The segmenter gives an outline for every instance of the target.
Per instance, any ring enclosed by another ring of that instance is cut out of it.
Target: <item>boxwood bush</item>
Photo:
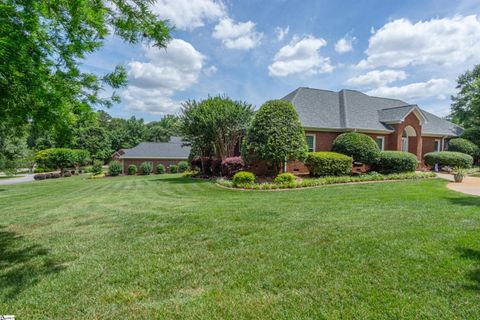
[[[296,181],[296,176],[291,173],[285,172],[287,173],[282,173],[278,175],[275,177],[274,182],[278,184],[287,184]]]
[[[129,175],[135,175],[137,173],[137,169],[136,165],[132,164],[128,166],[127,171]]]
[[[109,163],[109,169],[108,167],[109,173],[109,175],[113,176],[117,176],[122,173],[122,164],[118,161],[114,160]]]
[[[470,141],[466,139],[460,138],[450,139],[448,150],[449,148],[449,151],[458,152],[464,153],[476,158],[480,156],[480,149],[477,145]]]
[[[170,173],[178,173],[178,165],[170,165],[169,169]]]
[[[141,173],[144,175],[149,175],[151,174],[153,170],[153,166],[152,162],[146,161],[140,164]]]
[[[334,141],[332,147],[332,151],[344,154],[353,158],[354,161],[363,163],[368,164],[372,164],[377,162],[379,155],[380,151],[375,141],[368,135],[356,132],[349,132],[339,135]]]
[[[335,176],[350,175],[352,171],[352,157],[342,154],[334,152],[312,152],[307,154],[305,164],[308,168],[311,176]]]
[[[232,181],[233,185],[235,186],[247,184],[254,183],[255,179],[255,175],[253,173],[246,171],[242,171],[238,172],[233,176]]]
[[[165,167],[164,165],[160,163],[161,164],[158,164],[156,168],[157,170],[157,174],[164,174],[165,172]]]
[[[446,151],[440,152],[433,152],[425,154],[424,158],[427,165],[433,166],[436,164],[443,166],[466,168],[470,168],[473,163],[473,157],[467,154],[458,152]]]
[[[177,164],[178,166],[178,172],[181,173],[186,172],[184,171],[188,170],[189,166],[187,161],[181,161]]]
[[[384,151],[380,153],[379,158],[376,164],[374,164],[373,169],[379,172],[388,174],[391,173],[414,172],[416,169],[418,162],[417,157],[413,154],[408,152],[398,151]]]

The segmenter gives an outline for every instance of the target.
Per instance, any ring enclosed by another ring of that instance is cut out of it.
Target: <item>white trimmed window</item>
[[[377,144],[380,150],[383,151],[385,150],[385,137],[383,136],[377,136],[376,141]]]
[[[315,152],[315,148],[316,138],[315,134],[306,134],[306,140],[308,148],[308,152]]]
[[[441,140],[439,139],[435,139],[434,146],[434,150],[437,152],[441,151]]]

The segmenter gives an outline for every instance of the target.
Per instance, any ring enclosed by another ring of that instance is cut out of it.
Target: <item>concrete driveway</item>
[[[480,196],[480,178],[467,176],[464,179],[462,183],[454,183],[454,179],[452,174],[441,173],[437,173],[438,177],[451,181],[447,186],[449,189],[471,195]]]
[[[27,182],[34,181],[33,176],[35,175],[33,174],[29,174],[25,175],[22,175],[19,177],[8,178],[4,178],[0,179],[0,185],[9,185],[14,184]]]

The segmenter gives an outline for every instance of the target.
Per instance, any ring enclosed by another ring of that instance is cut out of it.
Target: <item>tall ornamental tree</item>
[[[0,4],[0,109],[0,119],[5,125],[0,135],[21,135],[27,124],[47,128],[57,127],[68,128],[74,124],[77,114],[90,110],[95,106],[108,106],[119,101],[119,97],[115,92],[109,97],[105,98],[100,95],[106,86],[116,89],[126,85],[126,70],[118,65],[112,72],[101,76],[84,72],[79,67],[87,55],[99,50],[108,36],[114,35],[129,43],[135,44],[143,41],[162,48],[166,46],[170,36],[170,28],[166,21],[161,20],[149,9],[155,0],[85,0],[81,1],[63,0],[48,1],[28,0],[2,0]]]
[[[183,104],[181,119],[181,131],[185,141],[190,145],[197,156],[214,156],[219,159],[223,159],[233,156],[236,147],[245,133],[253,115],[253,110],[251,106],[245,102],[235,101],[227,97],[215,96],[217,97],[210,97],[200,102],[192,101],[188,101]]]
[[[306,144],[305,135],[296,111],[290,102],[282,100],[270,100],[263,104],[256,113],[248,130],[243,151],[243,156],[248,160],[263,160],[270,164],[275,174],[279,172],[284,161],[303,159],[308,149]]]
[[[465,128],[480,128],[480,64],[474,67],[473,70],[468,71],[458,77],[457,86],[458,91],[457,95],[452,97],[453,102],[450,108],[452,108],[450,118],[455,122],[461,125]]]

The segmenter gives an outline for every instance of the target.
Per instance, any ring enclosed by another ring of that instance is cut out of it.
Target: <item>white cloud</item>
[[[135,110],[157,114],[162,114],[176,111],[181,104],[172,99],[173,95],[178,91],[186,90],[197,82],[199,76],[202,70],[203,64],[205,57],[199,52],[189,43],[180,39],[173,39],[169,44],[166,50],[155,47],[144,47],[144,54],[148,62],[132,61],[128,64],[128,71],[129,85],[122,93],[128,110]]]
[[[314,74],[319,73],[326,73],[331,72],[334,68],[330,63],[330,58],[321,56],[319,50],[328,43],[322,38],[316,38],[313,36],[307,36],[303,38],[294,37],[290,43],[279,50],[274,57],[273,62],[269,67],[269,74],[272,76],[283,77],[291,74],[302,73]]]
[[[440,99],[444,99],[451,90],[449,81],[446,79],[432,79],[426,82],[413,83],[403,86],[395,86],[389,87],[385,86],[374,89],[367,92],[365,94],[376,96],[392,98],[396,98],[404,100],[411,100],[431,97],[435,97]]]
[[[349,52],[353,50],[353,42],[357,39],[354,37],[350,37],[346,36],[338,40],[335,45],[335,51],[339,53],[345,53]]]
[[[226,8],[222,1],[214,0],[159,0],[152,5],[152,11],[158,15],[162,19],[168,19],[174,24],[176,28],[183,30],[191,30],[204,25],[206,21],[215,21],[224,16],[226,16]]]
[[[278,27],[275,28],[275,33],[278,41],[282,41],[289,32],[289,26],[288,26],[284,28]]]
[[[210,66],[204,69],[203,71],[205,75],[209,76],[209,77],[214,75],[218,70],[216,66],[212,65],[213,66]]]
[[[368,57],[359,63],[358,67],[363,68],[384,66],[399,68],[411,65],[429,64],[431,63],[450,66],[460,64],[480,56],[480,22],[475,15],[465,16],[456,16],[452,18],[434,19],[413,23],[406,19],[400,19],[389,22],[371,36],[369,40],[369,46],[366,52]]]
[[[361,75],[348,79],[347,82],[349,85],[365,87],[381,86],[385,86],[387,84],[400,80],[406,79],[407,75],[404,71],[398,70],[385,70],[381,71],[375,70],[362,75]]]
[[[227,48],[232,49],[247,50],[255,47],[259,45],[264,33],[255,32],[255,25],[252,21],[242,22],[235,23],[232,19],[228,18],[224,18],[214,27],[213,37],[222,41],[223,45]]]

